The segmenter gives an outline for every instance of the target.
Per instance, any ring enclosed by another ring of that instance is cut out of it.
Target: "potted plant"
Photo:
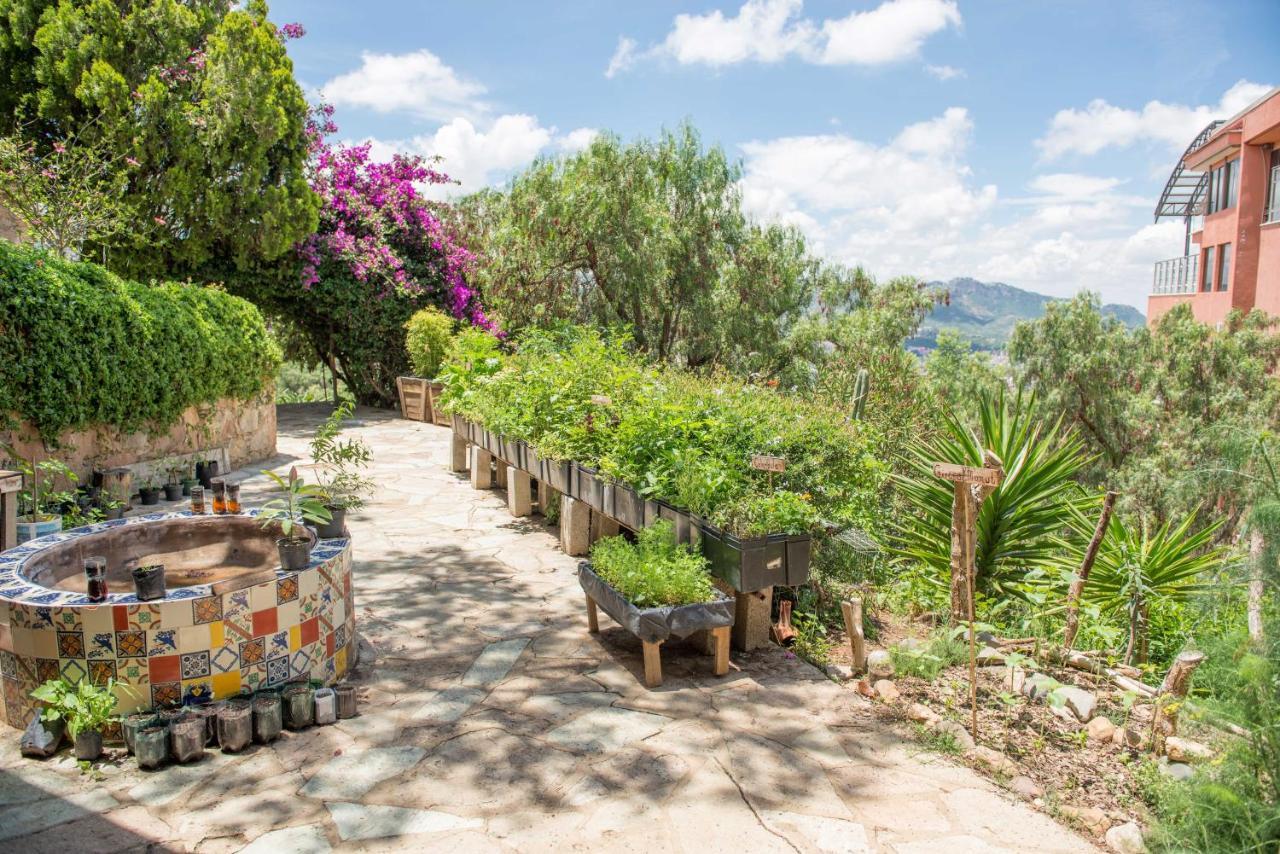
[[[104,519],[109,520],[121,519],[124,511],[124,506],[122,502],[106,492],[103,492],[98,495],[97,505]]]
[[[282,536],[276,541],[282,568],[287,571],[297,571],[307,567],[313,540],[304,523],[323,525],[331,521],[331,514],[324,504],[319,487],[304,482],[298,475],[296,467],[291,467],[287,481],[272,471],[263,472],[276,483],[283,496],[267,502],[258,517],[263,529],[277,529]]]
[[[162,464],[167,476],[167,480],[163,486],[166,501],[173,502],[182,500],[183,494],[182,477],[184,470],[184,466],[174,458],[166,458]]]
[[[319,470],[318,495],[330,514],[330,521],[316,526],[317,535],[324,540],[345,536],[345,513],[363,506],[363,496],[373,489],[373,483],[361,474],[373,458],[368,444],[359,439],[341,439],[342,422],[354,412],[353,404],[346,402],[339,406],[320,427],[310,444],[311,455]]]
[[[159,503],[160,490],[156,482],[155,476],[149,473],[142,482],[139,488],[139,493],[140,503],[145,506],[152,506]]]
[[[141,602],[163,599],[166,593],[164,566],[159,564],[151,564],[132,567],[131,574],[134,582],[136,599]]]
[[[85,681],[73,684],[62,678],[46,682],[32,691],[31,696],[45,704],[42,715],[45,720],[65,719],[68,733],[73,738],[76,759],[82,761],[96,761],[102,754],[102,730],[111,719],[117,700],[113,690],[115,682],[110,678],[102,688]]]
[[[437,308],[425,308],[412,315],[405,325],[406,335],[406,349],[413,375],[397,378],[403,416],[412,420],[421,420],[449,426],[448,416],[435,405],[444,386],[435,381],[453,336],[455,321]]]
[[[23,475],[23,487],[18,494],[19,510],[17,520],[16,542],[20,544],[30,540],[60,531],[62,527],[61,514],[48,512],[47,497],[42,490],[42,478],[52,482],[60,473],[74,483],[75,475],[59,461],[50,459],[38,460],[33,456],[30,460],[20,455],[12,445],[0,444],[1,448],[12,458],[14,467]]]

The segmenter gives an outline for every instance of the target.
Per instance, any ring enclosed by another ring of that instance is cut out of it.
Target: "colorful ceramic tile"
[[[119,680],[127,685],[136,686],[149,684],[149,673],[147,665],[144,661],[134,660],[128,660],[121,662],[117,661],[117,675]]]
[[[83,631],[82,617],[79,608],[59,608],[53,610],[53,620],[59,631]]]
[[[266,686],[266,669],[264,663],[260,663],[249,666],[242,666],[240,669],[242,687],[246,687],[253,691]]]
[[[153,603],[127,605],[128,623],[128,628],[134,630],[153,630],[162,628],[161,611],[159,606]]]
[[[325,634],[325,654],[326,658],[332,658],[334,654],[336,646],[334,633],[330,632]]]
[[[315,597],[318,592],[319,582],[318,575],[313,572],[302,572],[297,575],[300,597],[305,600],[308,597]]]
[[[334,632],[334,644],[336,649],[341,649],[347,644],[347,627],[344,625],[340,625]]]
[[[85,659],[62,659],[60,662],[60,674],[62,678],[71,683],[77,683],[86,678],[88,672]]]
[[[207,651],[212,645],[209,624],[185,626],[178,630],[179,640],[179,653],[197,652],[203,650]]]
[[[282,629],[285,627],[294,626],[301,621],[300,608],[299,601],[294,601],[285,603],[276,607],[277,625]]]
[[[333,660],[336,672],[340,674],[345,673],[346,669],[347,650],[344,646],[336,651]]]
[[[253,613],[253,637],[260,637],[275,634],[278,630],[278,624],[276,610],[274,606],[264,610],[258,610]]]
[[[151,683],[152,706],[169,706],[179,704],[182,699],[182,684],[178,681]]]
[[[233,695],[239,692],[242,685],[241,672],[237,669],[228,672],[215,674],[211,680],[212,688],[215,696],[221,698]]]
[[[0,652],[0,677],[16,679],[18,672],[18,664],[16,655],[11,652]]]
[[[301,633],[300,626],[292,626],[289,630],[288,634],[289,638],[289,643],[288,647],[290,652],[296,652],[301,646]]]
[[[289,638],[289,631],[282,631],[270,636],[267,640],[267,647],[266,656],[270,658],[280,655],[288,655],[290,651]]]
[[[193,615],[190,601],[182,599],[163,601],[159,603],[161,611],[161,623],[164,628],[177,628],[193,624]],[[170,591],[170,596],[181,595],[182,591]]]
[[[114,640],[114,633],[110,630],[92,633],[87,636],[88,644],[88,658],[93,659],[116,659]]]
[[[273,608],[278,604],[276,598],[276,587],[272,584],[260,584],[248,589],[250,609],[255,612]]]
[[[309,675],[311,667],[311,657],[305,652],[299,649],[290,659],[290,669],[292,678]]]
[[[59,657],[58,635],[55,631],[48,629],[28,629],[32,654],[38,657],[53,658]]]
[[[55,658],[36,658],[36,667],[37,681],[41,683],[51,680],[57,680],[60,676],[60,670],[59,661]]]
[[[293,602],[297,600],[299,595],[299,584],[297,575],[291,575],[276,582],[277,595],[276,596],[276,604],[282,604],[286,602]]]
[[[123,631],[115,633],[116,647],[116,654],[118,658],[145,658],[147,654],[147,641],[145,631]]]
[[[224,617],[230,614],[249,613],[253,610],[250,601],[250,592],[246,589],[242,589],[225,594],[223,598],[223,609]]]
[[[265,660],[266,656],[265,647],[266,642],[265,639],[259,638],[254,640],[240,643],[239,646],[240,667],[257,664]]]
[[[266,665],[267,684],[272,686],[281,684],[287,681],[290,677],[290,668],[288,656],[281,656],[267,660]]]
[[[230,646],[223,646],[214,651],[210,659],[210,664],[213,671],[217,673],[222,673],[234,671],[239,671],[240,659],[238,648]]]
[[[153,656],[149,658],[149,679],[154,684],[180,681],[181,676],[181,666],[179,654],[160,656]]]
[[[213,596],[194,599],[191,603],[193,624],[204,624],[222,620],[223,615],[223,601],[221,596]]]
[[[200,652],[185,653],[181,655],[181,669],[182,679],[186,680],[207,677],[210,672],[210,658],[208,649]]]
[[[79,631],[57,631],[58,657],[65,659],[84,658],[85,652],[83,633]]]
[[[317,618],[312,618],[302,622],[299,627],[300,637],[300,643],[304,645],[311,644],[317,642],[319,638],[319,627]]]
[[[159,629],[147,631],[148,641],[148,653],[150,657],[171,655],[179,652],[178,643],[178,629]]]
[[[213,691],[210,679],[182,681],[182,701],[184,705],[197,705],[209,702],[213,697]]]
[[[89,660],[89,679],[92,684],[100,686],[105,686],[109,680],[113,680],[117,678],[117,669],[116,662],[114,659],[109,661]]]
[[[82,608],[82,616],[83,630],[88,637],[94,634],[114,631],[113,607],[109,606]]]
[[[118,632],[129,630],[129,605],[113,605],[111,609],[114,630]]]

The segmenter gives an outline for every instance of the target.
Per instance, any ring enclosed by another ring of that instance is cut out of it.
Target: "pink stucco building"
[[[1188,302],[1198,320],[1212,324],[1220,323],[1232,309],[1260,309],[1280,318],[1280,89],[1275,89],[1237,115],[1210,124],[1191,143],[1168,180],[1156,210],[1156,218],[1177,217],[1184,219],[1188,228],[1184,256],[1156,263],[1147,314],[1151,324],[1176,304]]]

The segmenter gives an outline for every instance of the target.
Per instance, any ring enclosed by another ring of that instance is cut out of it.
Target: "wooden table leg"
[[[663,681],[661,668],[660,651],[661,642],[642,642],[646,687],[653,688],[661,686]]]
[[[729,668],[729,650],[731,635],[729,626],[712,629],[712,633],[714,640],[715,652],[714,674],[718,676],[726,675]]]
[[[587,595],[586,600],[588,625],[590,633],[599,633],[597,605],[591,597]]]

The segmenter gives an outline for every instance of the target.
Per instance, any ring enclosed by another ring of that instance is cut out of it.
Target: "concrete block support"
[[[601,513],[596,512],[592,512],[591,517],[590,540],[593,544],[596,540],[606,537],[615,536],[620,533],[620,524],[615,520]]]
[[[451,457],[450,470],[453,472],[463,472],[468,470],[468,451],[469,443],[463,438],[456,433],[451,434]]]
[[[508,489],[508,464],[499,459],[494,458],[496,477],[495,486],[500,489]]]
[[[732,630],[732,644],[735,649],[748,651],[764,647],[769,644],[772,598],[772,586],[762,590],[736,593],[735,620]]]
[[[545,516],[551,500],[552,490],[545,481],[538,481],[536,506],[537,512]]]
[[[562,495],[560,511],[561,517],[561,545],[566,554],[573,556],[584,556],[588,554],[590,543],[590,507],[566,495]]]
[[[492,455],[487,450],[472,444],[470,463],[471,484],[473,488],[478,490],[493,488],[492,464],[493,460]]]
[[[528,473],[516,468],[511,468],[508,473],[508,482],[507,497],[509,510],[512,515],[518,517],[524,517],[532,515],[533,510],[532,499],[532,479]]]

